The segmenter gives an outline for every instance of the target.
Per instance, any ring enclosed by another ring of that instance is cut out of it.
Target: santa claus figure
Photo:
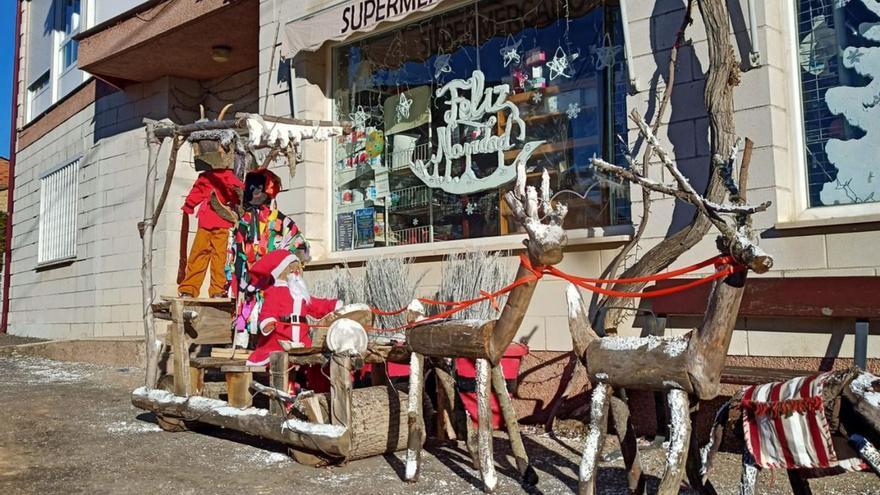
[[[249,284],[247,290],[262,290],[263,300],[258,316],[259,328],[257,344],[247,363],[252,366],[262,366],[268,363],[271,352],[284,350],[279,341],[286,340],[307,347],[312,345],[307,317],[318,319],[343,306],[340,300],[311,297],[301,275],[302,270],[299,258],[286,250],[276,250],[265,255],[252,266],[248,276]]]

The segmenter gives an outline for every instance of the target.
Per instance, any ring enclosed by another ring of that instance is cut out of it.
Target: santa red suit
[[[258,289],[263,288],[263,301],[259,316],[259,330],[257,346],[246,364],[254,366],[261,366],[268,363],[271,352],[284,350],[280,344],[282,340],[301,342],[306,348],[312,345],[306,316],[319,319],[342,306],[340,300],[311,297],[301,276],[292,272],[284,279],[280,276],[290,264],[299,261],[296,256],[285,250],[277,250],[267,254],[254,264],[249,274],[250,284]]]

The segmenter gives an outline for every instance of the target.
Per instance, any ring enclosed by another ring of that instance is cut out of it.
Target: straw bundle
[[[497,254],[490,254],[480,251],[450,255],[444,261],[442,269],[441,284],[438,296],[441,301],[463,301],[481,296],[481,290],[491,293],[496,291],[508,284],[512,279],[512,273],[510,269]],[[451,318],[458,319],[493,319],[499,316],[498,312],[494,309],[490,301],[484,301],[455,314]],[[503,295],[496,299],[500,309],[506,300],[507,296]],[[443,307],[436,307],[432,309],[435,314],[449,308]]]

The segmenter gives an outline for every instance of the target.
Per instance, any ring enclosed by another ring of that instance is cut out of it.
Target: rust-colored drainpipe
[[[2,301],[2,321],[0,321],[0,333],[6,333],[8,328],[10,282],[12,234],[14,205],[14,198],[16,151],[18,110],[20,57],[20,49],[22,0],[15,1],[16,13],[13,71],[12,104],[10,132],[9,182],[8,189],[5,246],[4,251],[2,287],[3,294]]]

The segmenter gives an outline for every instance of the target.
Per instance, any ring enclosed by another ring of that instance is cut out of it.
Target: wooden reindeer
[[[409,391],[409,438],[405,478],[410,482],[418,479],[422,443],[425,436],[422,415],[424,357],[476,359],[478,412],[477,464],[487,493],[493,491],[497,483],[493,460],[490,398],[491,388],[496,394],[500,405],[519,472],[525,484],[535,484],[537,477],[529,462],[519,431],[517,422],[499,363],[506,348],[510,345],[522,322],[538,281],[528,266],[520,265],[516,278],[530,280],[513,288],[497,320],[449,320],[428,322],[410,329],[407,334],[407,345],[411,353],[411,369]],[[518,162],[516,186],[504,198],[517,220],[524,228],[528,236],[524,241],[531,266],[551,266],[561,261],[567,238],[562,226],[568,208],[564,204],[553,203],[550,198],[549,179],[545,171],[540,190],[526,184],[525,162]]]
[[[646,178],[636,169],[627,169],[593,158],[593,164],[599,171],[614,175],[649,190],[669,195],[691,204],[721,232],[717,245],[722,254],[730,257],[744,269],[730,272],[725,278],[719,279],[711,292],[705,317],[699,328],[682,337],[625,337],[613,335],[601,337],[593,330],[586,307],[575,285],[569,287],[570,326],[575,352],[585,367],[593,384],[591,418],[580,471],[580,494],[595,494],[597,464],[606,430],[610,406],[628,466],[632,491],[641,491],[640,470],[634,437],[627,425],[629,410],[624,396],[612,397],[612,389],[633,389],[665,392],[668,396],[671,421],[669,448],[666,467],[658,492],[663,495],[677,493],[689,451],[691,430],[689,395],[703,401],[717,396],[722,371],[746,280],[747,269],[764,274],[772,265],[772,258],[750,241],[748,216],[753,213],[765,210],[769,203],[753,206],[744,204],[745,183],[738,184],[740,201],[736,204],[719,204],[708,200],[697,192],[667,155],[649,127],[636,111],[630,115],[645,140],[652,146],[669,174],[674,178],[676,185],[662,184]],[[737,153],[733,151],[729,163],[733,162]],[[723,215],[732,215],[734,219],[726,219]]]

